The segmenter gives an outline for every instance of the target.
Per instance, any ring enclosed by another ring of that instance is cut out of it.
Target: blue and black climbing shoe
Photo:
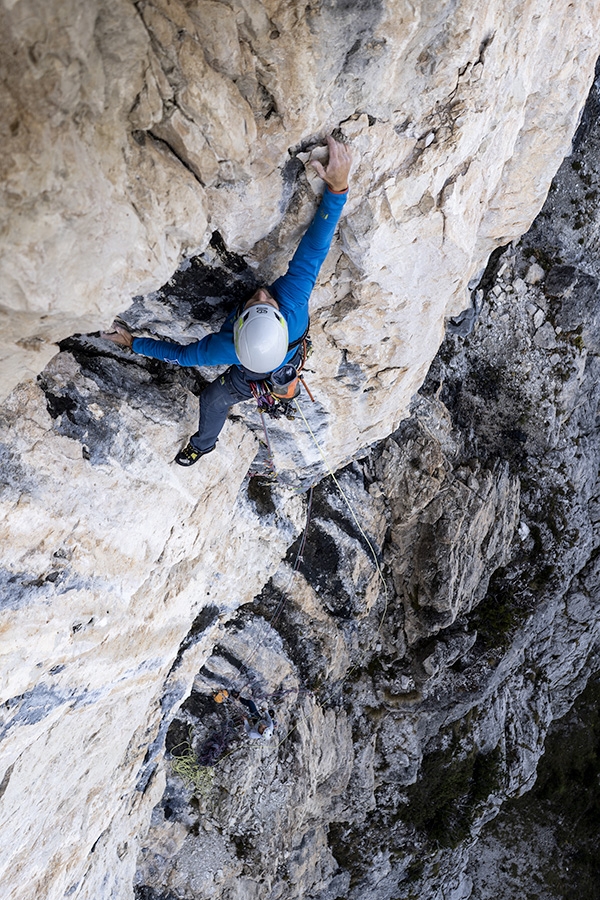
[[[207,450],[202,451],[197,449],[189,442],[176,456],[174,461],[181,466],[188,467],[194,465],[201,457],[214,450],[215,445]]]

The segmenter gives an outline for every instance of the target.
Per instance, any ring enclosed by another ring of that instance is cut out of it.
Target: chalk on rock
[[[540,283],[543,279],[545,274],[543,269],[538,263],[533,263],[529,268],[525,276],[525,281],[527,284],[534,285]]]

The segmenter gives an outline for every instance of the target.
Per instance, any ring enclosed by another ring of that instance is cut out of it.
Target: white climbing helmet
[[[243,366],[252,372],[259,373],[268,373],[278,368],[285,358],[288,348],[288,334],[287,323],[279,311],[269,304],[255,304],[242,312],[234,324],[234,343],[237,356]]]

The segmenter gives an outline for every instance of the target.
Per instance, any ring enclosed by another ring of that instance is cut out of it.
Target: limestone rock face
[[[567,715],[553,726],[546,742],[544,755],[538,767],[537,781],[532,791],[506,804],[498,818],[487,828],[478,843],[477,854],[471,855],[468,872],[473,884],[472,895],[487,900],[493,896],[501,900],[508,900],[521,892],[535,893],[542,884],[545,895],[552,898],[573,893],[593,897],[598,881],[598,832],[591,823],[597,807],[597,795],[593,778],[594,760],[590,750],[597,742],[598,679],[597,675],[588,685]]]
[[[565,162],[531,233],[492,260],[482,284],[478,315],[468,336],[448,334],[406,421],[371,453],[315,489],[306,541],[296,540],[279,570],[250,607],[227,625],[226,635],[208,659],[168,734],[167,790],[153,817],[135,876],[137,900],[248,897],[454,900],[515,895],[513,870],[538,888],[542,871],[549,897],[562,897],[570,876],[553,869],[546,850],[558,836],[537,815],[531,844],[531,821],[512,818],[488,837],[485,828],[506,800],[532,788],[551,722],[562,717],[598,667],[599,617],[598,414],[599,410],[597,213],[579,202],[598,185],[598,130],[589,130],[590,115],[573,157]],[[240,725],[244,709],[235,698],[218,707],[212,694],[223,686],[274,707],[279,724],[277,744],[248,742]],[[209,791],[196,791],[172,769],[183,733],[215,778]],[[371,555],[371,585],[356,564],[371,546],[378,550],[385,587]],[[202,751],[225,724],[229,728],[227,744],[208,757]],[[558,229],[564,212],[580,217],[589,216],[580,228]],[[545,323],[553,330],[552,345],[535,339]],[[556,850],[569,866],[572,844]],[[598,845],[595,823],[588,843]]]
[[[459,615],[467,613],[485,596],[489,579],[487,575],[503,565],[517,524],[519,507],[519,484],[506,463],[496,464],[491,470],[463,463],[455,469],[451,463],[459,455],[459,448],[452,441],[449,418],[445,406],[433,404],[417,422],[414,435],[409,438],[403,432],[401,446],[390,437],[377,466],[377,475],[392,499],[393,520],[391,540],[394,551],[394,573],[398,591],[405,599],[406,620],[405,628],[410,641],[414,642],[451,625]],[[451,458],[443,456],[443,445],[450,445]]]
[[[355,439],[335,440],[336,456],[359,448],[395,426],[424,374],[442,335],[442,318],[467,306],[466,285],[482,268],[492,248],[522,234],[539,209],[554,171],[567,150],[597,57],[597,3],[573,7],[563,1],[481,5],[465,0],[455,7],[388,2],[301,4],[205,0],[94,0],[87,5],[21,0],[3,5],[1,22],[3,71],[2,254],[2,394],[42,369],[62,337],[103,327],[137,295],[157,287],[169,277],[182,257],[205,246],[212,232],[220,231],[229,249],[249,253],[279,225],[289,203],[295,164],[326,132],[340,125],[356,149],[354,187],[340,247],[315,305],[324,312],[315,316],[324,376],[345,395],[351,371],[363,424]],[[262,279],[290,257],[290,227],[273,257],[254,251]],[[345,400],[334,392],[330,407],[338,416]],[[381,394],[376,410],[369,392]]]
[[[19,380],[37,374],[56,349],[52,343],[72,332],[92,330],[123,305],[123,298],[138,290],[146,290],[170,275],[183,249],[200,245],[207,225],[205,201],[200,185],[173,157],[151,144],[143,148],[135,141],[127,120],[130,108],[151,75],[147,35],[134,5],[127,2],[81,4],[74,2],[56,4],[21,2],[3,5],[1,31],[3,68],[2,115],[3,128],[2,197],[2,269],[3,395]]]
[[[509,250],[493,294],[483,287],[461,328],[489,301],[476,333],[490,332],[477,366],[455,347],[446,376],[424,394],[406,431],[396,431],[443,338],[445,319],[470,305],[467,288],[482,272],[491,251],[523,233],[542,204],[551,176],[568,149],[598,56],[598,2],[494,4],[310,3],[192,0],[62,2],[6,1],[0,12],[2,84],[2,347],[1,471],[2,696],[0,762],[0,884],[8,900],[105,900],[137,897],[252,896],[335,898],[396,896],[408,874],[436,892],[444,873],[463,890],[467,850],[433,852],[431,866],[417,873],[423,822],[401,819],[421,772],[454,765],[476,777],[484,807],[462,828],[478,828],[503,797],[531,782],[549,720],[563,711],[588,672],[587,654],[598,638],[595,614],[596,438],[585,422],[595,421],[597,313],[589,314],[598,274],[576,251],[553,255],[551,268],[527,250]],[[228,420],[216,453],[188,472],[170,463],[196,425],[197,395],[212,372],[183,371],[118,350],[93,334],[119,311],[137,332],[189,342],[218,327],[233,304],[283,271],[314,210],[322,186],[307,164],[331,129],[352,143],[356,157],[352,195],[311,303],[315,353],[307,377],[317,397],[294,422],[278,421],[270,433],[278,484],[255,478],[268,466],[257,411],[242,407]],[[230,725],[211,697],[223,680],[277,706],[278,740],[249,752],[234,721],[229,762],[218,769],[202,826],[200,799],[167,775],[163,757],[188,740],[195,750]],[[393,437],[337,479],[354,513],[328,481],[316,492],[306,539],[307,487],[393,433]],[[505,613],[509,645],[492,643],[495,598],[514,594],[516,581],[525,598]],[[524,437],[537,469],[513,466]],[[251,785],[264,787],[263,807],[257,814]],[[500,392],[497,384],[514,369],[519,379]],[[235,615],[256,597],[254,618]],[[596,239],[592,214],[586,211],[590,248]],[[506,781],[483,797],[494,776]],[[574,223],[570,251],[581,248]]]
[[[221,463],[209,463],[195,482],[182,482],[159,460],[165,415],[187,415],[180,386],[154,385],[143,369],[129,383],[127,396],[119,396],[117,385],[123,383],[119,361],[83,379],[74,357],[64,351],[46,368],[41,385],[28,385],[14,392],[3,413],[3,425],[13,441],[3,457],[4,493],[2,596],[2,694],[5,699],[2,716],[2,885],[7,897],[61,896],[77,890],[91,897],[128,896],[133,875],[135,836],[162,791],[155,760],[163,753],[165,723],[185,695],[224,618],[261,588],[297,530],[300,501],[290,496],[285,515],[272,516],[272,530],[258,516],[234,472],[242,458],[249,464],[256,449],[252,435],[239,433],[229,479],[222,478]],[[132,402],[144,442],[132,446],[119,415],[120,404]],[[205,516],[212,507],[230,511],[226,539],[220,527]],[[19,815],[24,796],[35,795],[35,815]],[[254,562],[241,581],[238,561],[248,553]],[[161,512],[157,518],[142,510],[143,496]],[[77,378],[77,403],[64,391]],[[21,637],[17,637],[16,621],[22,619]],[[130,814],[141,822],[131,830]]]

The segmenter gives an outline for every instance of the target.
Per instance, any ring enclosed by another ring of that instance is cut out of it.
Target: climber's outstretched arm
[[[328,136],[329,157],[325,165],[315,160],[311,164],[327,185],[320,205],[311,224],[302,239],[288,267],[288,271],[271,286],[270,291],[288,322],[292,341],[303,334],[308,324],[308,301],[322,264],[328,252],[347,195],[352,156],[350,148]],[[143,355],[184,366],[230,365],[239,363],[233,340],[233,324],[236,313],[231,313],[219,331],[189,345],[144,338],[134,338],[127,328],[115,321],[111,331],[102,333],[102,337],[118,345]]]
[[[352,157],[350,149],[347,145],[338,143],[330,135],[327,139],[329,150],[329,158],[326,165],[316,161],[311,162],[314,168],[327,185],[320,204],[311,224],[302,239],[284,275],[275,281],[270,290],[280,306],[282,313],[286,316],[293,312],[297,315],[303,315],[308,323],[308,300],[316,281],[322,264],[329,250],[342,209],[346,201]]]

